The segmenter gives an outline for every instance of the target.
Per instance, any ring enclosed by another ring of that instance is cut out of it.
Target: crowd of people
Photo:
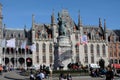
[[[66,74],[61,73],[59,77],[59,80],[72,80],[72,77],[70,73]]]
[[[112,68],[110,67],[108,67],[104,69],[96,69],[90,68],[90,75],[93,77],[102,77],[100,76],[105,75],[106,79],[107,80],[113,80],[114,78],[114,73]]]

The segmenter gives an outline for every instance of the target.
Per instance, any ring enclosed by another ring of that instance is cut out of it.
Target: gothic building
[[[101,19],[99,19],[99,25],[97,26],[88,26],[82,25],[82,21],[80,18],[80,14],[78,14],[78,25],[75,24],[75,23],[70,16],[67,10],[62,10],[62,11],[58,13],[58,22],[54,22],[56,21],[55,18],[54,13],[52,13],[51,20],[51,24],[36,24],[34,21],[34,17],[33,17],[32,36],[32,40],[34,44],[35,42],[37,49],[36,47],[36,52],[33,52],[33,63],[38,64],[52,64],[56,66],[54,67],[60,67],[58,66],[63,65],[66,69],[67,67],[67,65],[66,64],[74,62],[79,62],[85,66],[86,65],[93,63],[99,64],[100,59],[101,60],[104,60],[106,67],[108,64],[108,44],[107,37],[106,24],[104,20],[104,27],[102,27]],[[88,43],[86,44],[82,44],[80,37],[80,36],[84,36],[82,35],[86,35],[88,40]],[[62,23],[61,21],[62,19]]]
[[[120,43],[120,33],[119,31],[109,30],[106,29],[106,22],[104,19],[104,23],[102,26],[102,22],[100,18],[99,18],[98,22],[98,26],[93,26],[91,25],[87,26],[82,24],[82,21],[80,17],[80,13],[78,13],[78,23],[76,24],[74,20],[69,15],[68,11],[63,9],[60,13],[59,11],[58,14],[57,22],[53,11],[51,18],[51,23],[49,24],[45,24],[37,23],[36,24],[34,15],[32,15],[32,26],[30,30],[24,29],[10,29],[5,27],[5,24],[3,27],[2,21],[3,17],[2,16],[2,5],[0,5],[0,41],[2,42],[3,39],[10,40],[8,39],[15,38],[16,40],[16,48],[6,47],[0,47],[0,55],[1,63],[5,65],[17,67],[24,67],[26,64],[28,68],[29,67],[33,65],[44,65],[42,64],[49,66],[49,65],[53,65],[55,69],[56,69],[61,66],[65,69],[67,69],[67,65],[70,63],[74,63],[78,62],[84,66],[86,66],[93,63],[96,64],[100,64],[101,60],[103,62],[104,66],[106,66],[111,63],[119,63],[120,61],[120,49],[119,51]],[[21,48],[22,42],[23,44],[25,40],[27,40],[27,44],[25,48]],[[31,50],[30,46],[33,44],[37,45],[35,50]],[[87,42],[83,43],[81,39],[84,36],[86,36]]]

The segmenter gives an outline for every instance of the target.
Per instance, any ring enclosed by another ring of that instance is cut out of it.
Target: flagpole
[[[16,60],[15,48],[14,49],[14,68],[15,70]]]
[[[5,44],[4,54],[3,58],[4,56],[4,67],[5,65],[5,60],[6,48],[6,41]]]
[[[26,60],[26,47],[25,50],[25,71],[27,69]]]
[[[25,47],[24,45],[25,49],[24,47],[25,51],[25,70],[27,70],[26,59],[26,47],[27,43],[25,41]],[[27,40],[26,39],[26,41],[27,41]]]

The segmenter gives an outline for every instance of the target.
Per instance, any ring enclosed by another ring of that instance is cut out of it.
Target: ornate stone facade
[[[62,11],[58,13],[58,21],[57,23],[53,12],[51,16],[51,24],[39,24],[34,21],[34,14],[32,17],[32,27],[30,30],[22,29],[10,29],[3,27],[2,22],[2,6],[0,6],[0,23],[1,37],[0,38],[1,42],[4,38],[7,40],[11,39],[12,38],[16,38],[16,47],[15,49],[11,48],[8,48],[0,47],[1,50],[0,55],[1,63],[4,64],[4,63],[9,66],[12,65],[13,65],[16,67],[24,67],[25,65],[25,60],[28,67],[29,67],[33,65],[45,65],[50,66],[48,65],[53,65],[55,69],[63,65],[64,69],[67,69],[67,65],[70,63],[74,63],[79,62],[84,66],[94,63],[97,64],[102,60],[105,62],[105,66],[107,66],[114,58],[117,59],[117,63],[119,62],[120,54],[119,48],[120,44],[120,38],[118,38],[118,41],[114,43],[115,42],[111,43],[112,39],[112,34],[109,33],[112,31],[107,30],[106,27],[106,22],[104,19],[104,26],[102,26],[102,23],[100,17],[98,26],[90,26],[92,25],[87,26],[82,24],[82,21],[80,17],[80,12],[78,15],[78,24],[75,23],[70,16],[67,10],[62,10]],[[84,36],[88,37],[87,38],[87,42],[86,44],[82,43],[81,38]],[[27,45],[25,49],[22,49],[21,47],[22,43],[26,40],[27,40]],[[32,51],[29,47],[33,44],[37,45],[36,46],[36,50]],[[115,36],[120,36],[120,35],[119,35],[113,31],[111,32],[114,32]],[[116,47],[112,48],[114,50],[111,50],[111,46],[115,45],[114,46]],[[16,58],[16,63],[14,64],[15,60],[13,59]],[[114,54],[115,55],[111,57],[112,54]],[[26,60],[25,57],[25,53],[26,55]],[[5,57],[5,61],[4,60]]]

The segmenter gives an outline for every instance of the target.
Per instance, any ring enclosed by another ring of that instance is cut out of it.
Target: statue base
[[[67,65],[70,63],[72,63],[72,46],[70,40],[70,38],[66,36],[59,36],[58,39],[58,51],[57,49],[58,57],[58,61],[57,59],[58,63],[58,67],[61,67],[62,66],[64,70],[67,70]]]

